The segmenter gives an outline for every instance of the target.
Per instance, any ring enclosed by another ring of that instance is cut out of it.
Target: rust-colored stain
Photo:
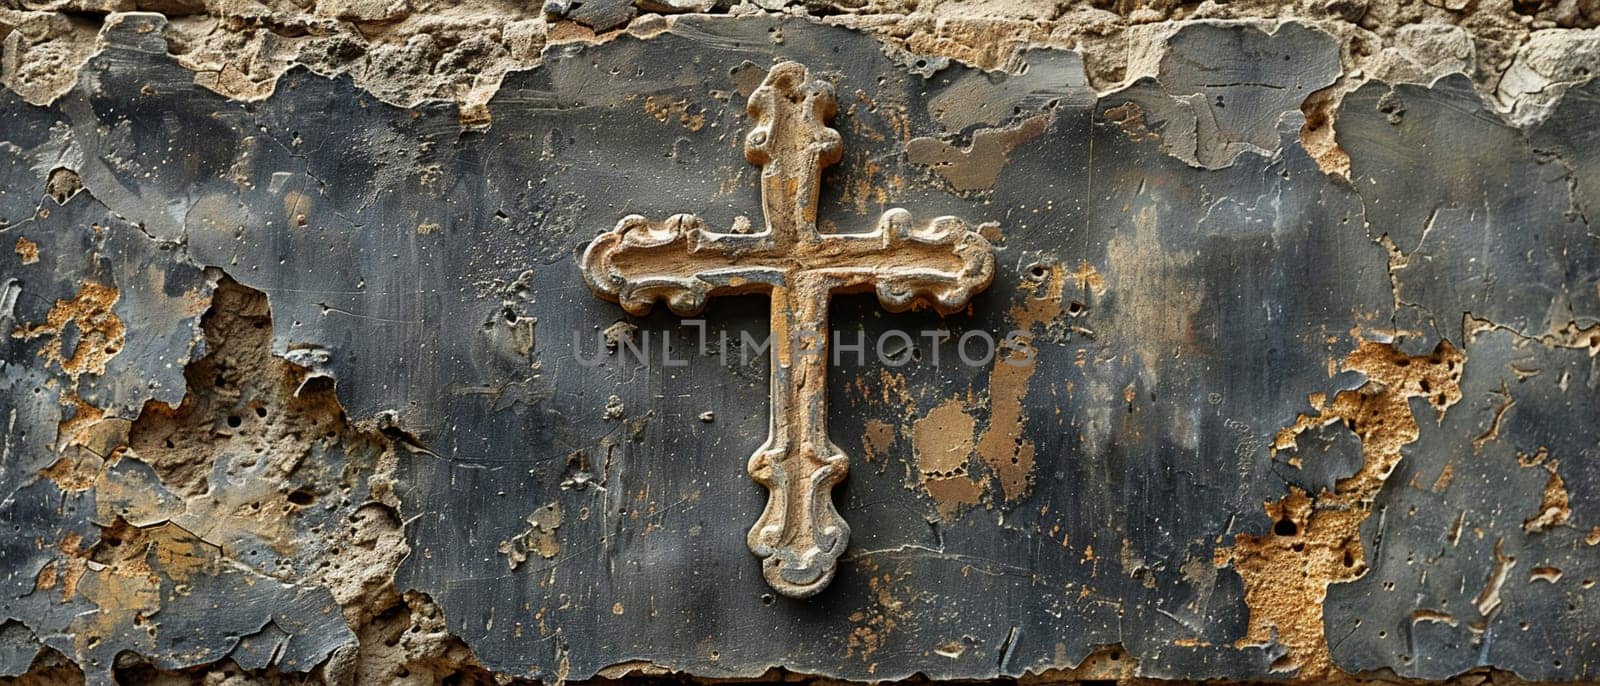
[[[1143,109],[1136,103],[1129,100],[1119,105],[1106,108],[1102,114],[1105,118],[1118,126],[1131,141],[1140,142],[1160,139],[1160,134],[1152,130],[1148,126]]]
[[[40,258],[38,244],[25,237],[19,236],[15,245],[14,251],[21,259],[22,265],[29,265],[37,263]]]
[[[1130,342],[1131,351],[1146,369],[1156,369],[1160,358],[1186,354],[1192,347],[1192,327],[1203,306],[1201,290],[1195,286],[1187,271],[1194,261],[1194,253],[1170,249],[1163,240],[1159,226],[1161,215],[1157,207],[1143,206],[1131,209],[1132,230],[1118,233],[1108,244],[1105,288],[1117,299],[1120,316],[1107,324],[1116,334],[1108,338]]]
[[[47,313],[45,322],[29,327],[18,327],[11,335],[25,341],[45,336],[46,340],[38,354],[61,368],[75,383],[82,374],[104,375],[108,362],[121,351],[125,342],[126,326],[112,309],[121,295],[116,287],[85,281],[73,298],[57,301]],[[71,351],[64,350],[63,334],[69,325],[77,329],[77,343]]]
[[[940,517],[947,522],[955,519],[962,507],[977,504],[983,491],[982,483],[970,473],[969,462],[975,448],[975,421],[967,411],[963,399],[952,398],[937,406],[913,424],[912,437],[920,482],[923,488],[935,502]]]
[[[552,559],[559,554],[561,547],[557,532],[562,523],[562,510],[559,503],[550,503],[533,511],[526,519],[528,526],[522,533],[500,543],[497,549],[501,554],[506,556],[509,567],[514,570],[534,554],[545,559]]]
[[[989,372],[987,397],[966,394],[945,400],[913,423],[912,437],[921,486],[935,502],[940,518],[948,522],[958,517],[963,508],[980,503],[991,478],[998,483],[998,501],[1012,502],[1029,494],[1035,465],[1035,444],[1025,436],[1028,417],[1023,404],[1038,366],[1036,340],[1067,311],[1063,296],[1070,277],[1078,288],[1097,293],[1104,292],[1098,272],[1086,264],[1070,273],[1059,265],[1036,265],[1023,280],[1024,301],[1013,306],[1008,314],[1017,328],[1001,346]],[[973,413],[987,401],[989,417],[979,433]],[[981,474],[968,461],[974,454],[986,469]]]
[[[1435,481],[1430,488],[1431,492],[1441,493],[1448,489],[1454,477],[1454,464],[1451,463],[1444,466]]]
[[[870,658],[884,648],[891,633],[902,623],[909,620],[911,614],[910,599],[903,596],[915,594],[912,590],[904,585],[905,574],[880,573],[875,564],[864,561],[862,571],[868,574],[867,580],[871,601],[867,607],[851,614],[849,618],[856,625],[846,640],[845,658],[856,657],[869,663],[868,672],[875,671],[876,665],[870,663]]]
[[[1042,280],[1024,282],[1030,284],[1023,303],[1012,307],[1010,316],[1024,340],[1011,340],[1006,354],[996,358],[989,379],[990,418],[976,445],[977,454],[996,476],[1006,501],[1016,500],[1026,495],[1031,485],[1035,459],[1035,446],[1024,434],[1028,419],[1023,404],[1038,366],[1036,342],[1038,330],[1059,318],[1063,312],[1063,295],[1067,274],[1056,264]]]
[[[880,143],[888,140],[888,136],[872,124],[868,117],[861,115],[883,110],[887,116],[889,111],[897,111],[901,106],[885,103],[880,103],[863,90],[858,89],[853,92],[853,99],[845,110],[849,115],[849,124],[851,132],[866,142]]]
[[[162,524],[144,528],[134,527],[119,519],[102,531],[99,543],[88,549],[78,547],[80,541],[66,540],[60,547],[66,557],[67,577],[60,586],[63,601],[79,595],[96,606],[98,611],[81,615],[73,620],[71,626],[76,652],[84,654],[100,641],[111,637],[123,627],[148,625],[152,644],[158,626],[147,621],[162,609],[161,586],[163,577],[180,587],[195,576],[215,569],[216,552],[188,532],[173,524]]]
[[[68,392],[62,396],[62,404],[73,406],[72,414],[64,418],[58,425],[56,445],[57,452],[64,452],[73,445],[85,445],[85,434],[106,416],[104,410],[93,405],[74,393]]]
[[[664,123],[674,119],[682,126],[690,132],[698,132],[706,125],[706,116],[703,108],[692,104],[686,99],[671,100],[666,98],[654,96],[647,96],[644,101],[644,108],[647,113],[658,121]]]
[[[53,589],[59,586],[61,590],[61,598],[65,601],[76,597],[78,584],[88,569],[87,558],[88,552],[83,546],[83,536],[75,532],[67,532],[60,541],[56,543],[55,548],[60,557],[45,567],[54,577],[59,567],[59,583],[54,579],[44,579],[44,570],[41,570],[40,579],[36,580],[36,587],[41,586]]]
[[[295,190],[285,192],[283,199],[283,209],[286,222],[292,227],[305,227],[308,223],[308,217],[312,208],[313,202],[310,196]]]
[[[863,457],[869,464],[887,458],[890,449],[897,436],[897,432],[893,424],[877,419],[867,421],[862,438]]]
[[[58,571],[58,560],[51,560],[42,567],[36,575],[34,588],[35,592],[43,592],[53,590],[60,582]]]
[[[838,181],[843,186],[839,201],[853,206],[858,212],[865,213],[874,208],[882,208],[889,205],[893,196],[904,191],[908,184],[903,176],[889,169],[866,150],[851,151],[843,167],[845,171],[844,178]],[[823,226],[831,232],[838,232],[835,228]]]
[[[863,376],[856,379],[854,388],[859,398],[868,402],[880,402],[889,406],[902,408],[902,414],[908,419],[916,415],[916,396],[912,393],[904,374],[887,369],[880,369],[875,380]]]
[[[1344,359],[1344,369],[1361,373],[1369,380],[1358,389],[1338,393],[1330,403],[1323,394],[1313,398],[1314,413],[1300,415],[1292,425],[1278,432],[1272,452],[1294,449],[1300,433],[1341,422],[1362,441],[1363,465],[1353,476],[1338,481],[1333,492],[1324,490],[1314,497],[1295,487],[1279,501],[1266,503],[1265,510],[1275,525],[1267,535],[1238,534],[1232,547],[1219,548],[1214,556],[1217,566],[1233,565],[1243,580],[1250,614],[1247,632],[1240,645],[1265,645],[1275,641],[1288,651],[1272,665],[1275,671],[1297,671],[1302,679],[1336,675],[1323,625],[1323,609],[1328,585],[1359,579],[1367,571],[1358,527],[1371,515],[1372,502],[1402,457],[1401,448],[1417,440],[1420,428],[1408,401],[1423,397],[1441,414],[1461,399],[1459,383],[1467,356],[1447,341],[1441,341],[1429,355],[1409,356],[1388,343],[1364,341]]]
[[[970,145],[962,147],[937,138],[921,137],[910,140],[905,147],[907,158],[910,163],[929,167],[958,191],[978,191],[992,188],[1000,173],[1009,162],[1011,153],[1019,146],[1044,134],[1053,117],[1047,113],[1028,118],[1012,126],[979,130],[973,134]]]
[[[598,36],[592,28],[567,20],[554,22],[548,27],[545,39],[547,44],[554,45],[565,43],[598,43]]]
[[[51,481],[64,493],[82,493],[94,487],[94,478],[99,477],[99,461],[85,461],[81,453],[74,457],[61,456],[44,469],[38,475]]]
[[[1543,533],[1553,528],[1567,524],[1571,517],[1570,498],[1563,479],[1557,471],[1559,464],[1559,460],[1550,460],[1544,465],[1550,474],[1543,489],[1541,502],[1535,514],[1524,521],[1523,530],[1529,533]]]

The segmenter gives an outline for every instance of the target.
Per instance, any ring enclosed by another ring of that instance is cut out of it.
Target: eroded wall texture
[[[1587,0],[1257,1],[563,0],[456,4],[432,0],[5,0],[0,22],[0,680],[24,683],[493,683],[630,678],[1097,679],[1580,681],[1600,678],[1600,237],[1589,224],[1600,198],[1600,4]],[[842,159],[823,173],[817,222],[825,232],[867,231],[889,207],[992,224],[993,282],[956,313],[886,312],[869,293],[834,297],[831,329],[874,342],[893,330],[949,332],[836,364],[827,372],[827,431],[852,462],[833,499],[852,534],[831,586],[807,600],[773,593],[745,540],[768,495],[744,470],[769,430],[769,353],[716,355],[701,343],[770,334],[766,296],[716,298],[694,329],[664,307],[636,317],[589,292],[578,259],[586,243],[630,213],[658,220],[689,211],[723,232],[762,223],[761,170],[746,159],[747,101],[778,60],[800,61],[836,92]],[[980,364],[948,363],[968,331],[1027,342]]]

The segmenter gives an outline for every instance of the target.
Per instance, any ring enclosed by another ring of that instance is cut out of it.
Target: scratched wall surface
[[[151,13],[110,14],[82,68],[48,98],[17,85],[22,24],[8,38],[8,91],[0,92],[0,420],[0,678],[135,683],[238,677],[272,683],[544,682],[678,672],[709,679],[795,673],[858,681],[1036,676],[1060,679],[1448,678],[1465,673],[1554,681],[1600,679],[1600,236],[1588,224],[1600,195],[1600,85],[1574,65],[1600,54],[1580,28],[1502,74],[1493,95],[1468,59],[1391,81],[1352,75],[1351,39],[1318,22],[1191,21],[1162,24],[1112,87],[1080,51],[1045,41],[1015,44],[1000,58],[880,27],[758,12],[641,17],[630,2],[547,6],[581,25],[484,93],[467,88],[399,105],[363,74],[289,66],[251,93],[199,57],[184,20]],[[834,499],[853,532],[832,586],[806,601],[774,594],[744,541],[767,496],[745,473],[745,460],[768,433],[766,354],[741,356],[736,341],[769,333],[764,297],[715,299],[697,329],[664,310],[634,318],[586,289],[576,257],[588,240],[628,213],[658,218],[691,211],[719,229],[760,217],[759,170],[745,161],[746,99],[777,59],[799,60],[836,88],[844,159],[824,173],[819,222],[826,231],[866,231],[888,207],[997,224],[995,282],[958,314],[885,313],[869,295],[834,298],[830,325],[847,341],[910,330],[915,342],[846,356],[829,371],[829,432],[853,462]],[[970,331],[1027,343],[978,365],[960,362],[955,342]]]

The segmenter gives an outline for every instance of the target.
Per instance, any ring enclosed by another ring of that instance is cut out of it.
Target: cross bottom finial
[[[660,299],[676,314],[690,317],[702,311],[709,297],[760,292],[771,296],[771,399],[768,440],[749,458],[748,473],[770,492],[766,507],[747,537],[749,549],[762,560],[764,578],[778,593],[799,598],[813,595],[829,585],[851,530],[833,505],[831,491],[848,473],[848,457],[827,437],[827,309],[831,294],[875,290],[882,306],[895,313],[926,306],[946,315],[962,308],[993,280],[994,249],[983,235],[955,217],[939,217],[919,226],[903,208],[888,209],[869,233],[822,234],[817,228],[817,208],[822,169],[839,161],[842,147],[839,133],[826,125],[838,110],[831,84],[811,77],[803,65],[789,61],[775,65],[749,99],[748,114],[756,124],[745,140],[746,160],[762,167],[761,191],[765,228],[746,234],[715,232],[693,214],[680,214],[658,222],[633,214],[591,241],[579,266],[590,288],[601,297],[618,302],[630,314],[643,315]]]

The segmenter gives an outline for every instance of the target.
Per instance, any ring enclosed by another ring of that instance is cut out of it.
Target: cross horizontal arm
[[[663,222],[652,222],[635,214],[624,218],[616,227],[594,239],[582,257],[581,269],[594,292],[620,303],[632,315],[646,314],[657,300],[665,301],[674,313],[690,317],[703,311],[709,297],[766,291],[785,284],[801,273],[819,276],[829,292],[873,289],[887,310],[900,311],[924,306],[946,313],[960,309],[992,280],[994,268],[993,250],[987,239],[960,219],[942,216],[920,226],[913,224],[909,212],[897,208],[884,213],[873,232],[819,235],[816,239],[785,245],[774,241],[766,234],[713,233],[694,215],[677,215]]]

